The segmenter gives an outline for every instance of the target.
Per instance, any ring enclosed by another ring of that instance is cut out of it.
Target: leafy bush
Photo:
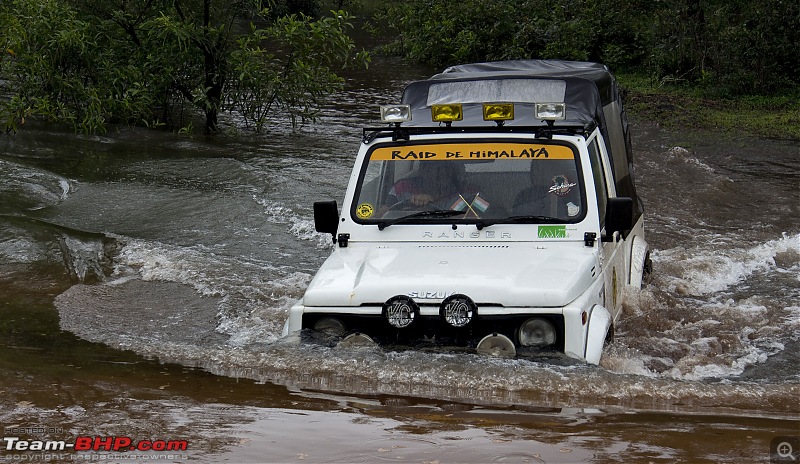
[[[204,114],[206,131],[216,131],[219,111],[234,111],[259,131],[265,125],[265,110],[287,113],[292,122],[312,117],[321,100],[338,88],[340,80],[333,70],[354,62],[365,66],[369,56],[357,52],[347,33],[352,18],[345,12],[336,12],[333,17],[315,19],[302,13],[276,17],[268,10],[259,10],[260,0],[5,0],[0,3],[0,101],[0,123],[7,130],[15,130],[30,116],[66,123],[83,132],[103,131],[109,123],[121,123],[189,127],[196,110]],[[307,1],[301,8],[318,8],[319,2]],[[247,18],[257,19],[247,27],[241,27]],[[297,2],[281,2],[296,7]]]
[[[527,58],[552,58],[603,62],[616,70],[634,71],[651,75],[664,82],[689,83],[712,93],[728,95],[780,92],[788,86],[795,88],[800,84],[796,44],[800,42],[800,3],[781,0],[765,0],[758,2],[739,0],[566,0],[555,2],[540,0],[464,0],[457,2],[446,0],[412,0],[387,4],[377,19],[388,27],[397,39],[383,50],[440,67],[467,62]]]

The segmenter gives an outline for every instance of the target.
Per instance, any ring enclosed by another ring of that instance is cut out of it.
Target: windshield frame
[[[375,151],[384,148],[398,148],[405,150],[418,146],[478,144],[481,148],[491,144],[564,147],[571,151],[573,158],[566,158],[574,163],[575,173],[580,200],[580,211],[576,216],[547,222],[538,220],[522,221],[509,211],[502,217],[469,217],[433,215],[422,215],[397,222],[404,225],[435,224],[446,225],[469,224],[477,225],[482,228],[482,222],[492,222],[486,226],[500,224],[578,224],[586,218],[588,205],[586,187],[580,153],[578,146],[567,141],[548,139],[536,139],[532,137],[478,137],[458,138],[449,137],[445,138],[418,138],[407,141],[395,141],[377,142],[370,145],[362,160],[349,211],[350,220],[359,225],[381,225],[403,216],[388,218],[382,216],[370,217],[361,217],[357,211],[360,207],[362,191],[365,187],[365,178],[371,162],[376,162],[372,158]],[[485,159],[481,158],[463,159],[465,164],[494,162],[495,158]],[[423,209],[408,210],[409,215],[425,210]],[[374,178],[377,179],[383,176],[382,171]],[[416,158],[406,159],[401,158],[397,160],[420,160]]]

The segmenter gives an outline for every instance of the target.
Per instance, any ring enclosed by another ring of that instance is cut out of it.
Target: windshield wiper
[[[554,217],[539,215],[519,215],[503,218],[499,218],[480,221],[476,223],[477,229],[480,230],[486,227],[501,223],[507,223],[511,224],[522,223],[532,223],[536,224],[549,223],[564,223],[563,219]]]
[[[378,227],[380,231],[392,225],[407,221],[411,219],[425,217],[447,217],[462,214],[464,214],[464,211],[452,210],[433,210],[431,211],[423,211],[396,218],[391,220],[378,222]]]

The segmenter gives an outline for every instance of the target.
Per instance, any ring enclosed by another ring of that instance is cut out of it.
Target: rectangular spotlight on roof
[[[391,123],[400,123],[409,121],[412,119],[410,105],[406,104],[399,104],[397,105],[381,105],[380,107],[381,121]]]

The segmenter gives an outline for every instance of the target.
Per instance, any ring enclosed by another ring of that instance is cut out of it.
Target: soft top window
[[[534,79],[521,78],[517,79],[490,79],[467,81],[432,83],[428,89],[427,105],[454,103],[514,102],[524,103],[547,102],[563,102],[565,97],[566,81],[560,80]]]

